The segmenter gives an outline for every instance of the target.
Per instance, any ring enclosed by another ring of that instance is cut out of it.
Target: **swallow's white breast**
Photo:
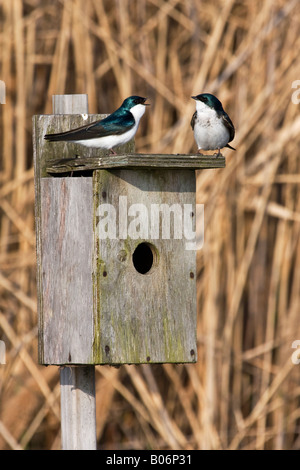
[[[145,105],[139,104],[131,108],[130,112],[132,113],[137,123],[138,124],[142,116],[144,115],[145,111]]]
[[[197,116],[195,121],[194,130],[194,134],[195,140],[199,150],[215,150],[220,149],[224,147],[228,144],[230,136],[228,129],[225,126],[221,118],[219,118],[215,110],[207,106],[201,101],[196,101],[196,106]]]

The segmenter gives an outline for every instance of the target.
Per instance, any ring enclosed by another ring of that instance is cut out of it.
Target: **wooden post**
[[[67,366],[60,369],[61,401],[61,428],[62,450],[96,450],[96,420],[95,397],[95,366]]]
[[[95,394],[95,366],[66,366],[60,368],[61,402],[61,424],[62,446],[62,450],[96,450],[96,417]],[[88,106],[87,95],[53,95],[53,114],[81,114],[88,113]]]

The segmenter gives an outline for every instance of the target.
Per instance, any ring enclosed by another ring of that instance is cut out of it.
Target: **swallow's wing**
[[[192,128],[193,131],[194,129],[195,123],[197,115],[197,114],[196,110],[193,115],[190,123]]]
[[[101,136],[111,135],[112,134],[116,135],[120,135],[130,130],[135,124],[135,119],[130,111],[124,111],[121,113],[114,113],[110,115],[98,123],[95,127],[94,132],[98,132],[97,126],[101,127]]]
[[[120,135],[130,130],[135,124],[134,116],[128,111],[125,113],[120,114],[114,113],[112,114],[102,120],[87,124],[72,130],[55,134],[47,134],[43,137],[49,141],[72,141],[85,140],[104,137],[110,135]]]
[[[234,139],[235,133],[234,125],[229,117],[226,112],[223,112],[221,116],[222,119],[225,126],[228,129],[230,137],[229,143],[230,142]]]

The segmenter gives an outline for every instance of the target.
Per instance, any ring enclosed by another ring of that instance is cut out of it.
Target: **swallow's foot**
[[[110,151],[109,155],[117,155],[117,153],[112,149],[110,149]]]
[[[212,155],[216,158],[218,158],[221,154],[220,149],[217,150],[219,151],[215,153]]]

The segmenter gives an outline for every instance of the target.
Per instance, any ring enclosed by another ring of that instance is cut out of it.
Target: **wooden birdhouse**
[[[87,150],[76,144],[59,142],[53,143],[44,141],[44,134],[64,131],[104,117],[103,115],[84,115],[73,110],[73,114],[61,114],[57,106],[53,115],[34,116],[34,149],[35,161],[38,301],[39,307],[39,360],[41,364],[73,365],[161,363],[188,363],[197,361],[196,326],[196,256],[197,248],[196,233],[196,170],[225,167],[225,159],[198,155],[135,154],[133,141],[118,149],[118,155],[110,155],[100,150]]]

